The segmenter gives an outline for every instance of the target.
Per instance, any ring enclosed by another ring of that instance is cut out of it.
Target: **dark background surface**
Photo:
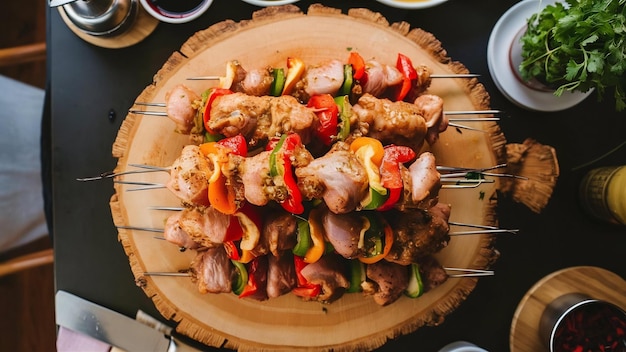
[[[481,279],[473,292],[439,327],[424,327],[414,333],[391,340],[381,350],[412,350],[435,351],[454,340],[467,340],[491,351],[508,351],[510,324],[519,301],[533,284],[549,273],[566,267],[583,265],[600,266],[626,278],[626,263],[623,252],[626,247],[626,230],[598,223],[583,214],[578,204],[577,190],[580,180],[589,167],[572,172],[573,168],[596,158],[626,140],[626,115],[615,112],[612,100],[598,102],[594,94],[574,108],[555,113],[537,113],[518,108],[507,100],[497,89],[488,73],[486,54],[489,36],[496,21],[517,1],[475,0],[453,0],[433,8],[412,11],[391,8],[374,1],[317,1],[335,8],[366,7],[381,13],[390,23],[404,21],[434,34],[454,61],[461,61],[471,72],[482,74],[480,79],[491,96],[491,107],[507,112],[500,125],[509,143],[522,143],[528,136],[556,148],[560,162],[561,174],[551,201],[541,214],[535,214],[522,205],[500,197],[498,215],[501,228],[521,228],[520,235],[500,235],[495,245],[502,255],[494,267],[496,276]],[[76,37],[63,22],[56,10],[50,10],[49,54],[51,91],[51,136],[54,221],[54,243],[56,254],[56,288],[68,291],[131,316],[139,309],[160,317],[149,298],[136,286],[110,215],[109,200],[113,193],[111,182],[78,183],[74,179],[114,169],[116,161],[111,155],[111,146],[127,110],[170,55],[193,33],[225,19],[242,20],[251,18],[252,12],[259,8],[240,1],[215,0],[208,13],[191,23],[176,25],[161,23],[148,38],[133,47],[111,50],[91,45]],[[592,166],[626,164],[626,147]],[[295,3],[305,11],[311,0]],[[115,112],[116,118],[109,119],[110,111]]]

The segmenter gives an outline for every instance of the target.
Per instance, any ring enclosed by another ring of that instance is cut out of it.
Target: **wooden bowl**
[[[136,280],[166,318],[179,322],[177,331],[208,345],[242,349],[305,350],[332,349],[336,351],[377,348],[394,336],[409,333],[424,325],[437,325],[467,297],[477,283],[477,278],[451,278],[446,283],[416,299],[403,297],[389,306],[382,307],[360,294],[347,294],[331,304],[305,302],[291,294],[262,302],[239,298],[232,294],[200,294],[189,278],[143,276],[146,271],[174,272],[188,268],[194,254],[190,251],[182,253],[172,244],[154,239],[152,234],[140,231],[119,229],[119,238],[127,254]],[[238,22],[226,20],[197,33],[172,55],[137,99],[142,102],[164,102],[166,93],[175,85],[183,82],[200,93],[211,85],[205,81],[186,81],[187,77],[220,74],[229,60],[238,59],[244,67],[284,67],[287,56],[298,57],[309,63],[317,63],[331,57],[346,61],[350,50],[356,50],[366,59],[373,58],[384,63],[394,64],[398,51],[411,57],[414,64],[426,64],[436,73],[468,73],[463,65],[448,58],[439,41],[431,34],[419,29],[411,29],[408,23],[390,23],[378,13],[365,9],[352,9],[346,15],[337,9],[314,5],[305,13],[293,5],[266,8],[255,12],[251,20]],[[112,152],[119,160],[117,171],[128,170],[131,163],[170,166],[189,138],[174,132],[174,124],[168,118],[129,114],[121,127]],[[495,122],[476,122],[471,125],[489,132],[460,131],[450,127],[431,148],[439,165],[479,168],[501,164],[505,141]],[[138,226],[162,228],[168,212],[150,210],[151,206],[179,206],[180,202],[166,189],[129,192],[129,186],[118,184],[110,205],[116,226]],[[464,190],[441,190],[440,201],[452,205],[451,221],[496,226],[494,211],[497,183]],[[454,236],[448,246],[436,256],[447,267],[484,269],[489,267],[498,255],[492,246],[493,237],[489,235]],[[446,110],[489,109],[489,98],[483,86],[475,79],[435,79],[428,92],[444,97]],[[166,172],[125,176],[126,180],[166,182]],[[302,28],[316,28],[308,32]]]

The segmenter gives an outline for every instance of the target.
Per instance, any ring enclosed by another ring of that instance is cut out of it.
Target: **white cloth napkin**
[[[57,352],[110,352],[113,347],[108,344],[95,339],[83,334],[63,327],[59,327],[56,344]]]

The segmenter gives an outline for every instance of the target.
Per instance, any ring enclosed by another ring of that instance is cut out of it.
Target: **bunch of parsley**
[[[600,100],[608,90],[612,88],[616,103],[616,110],[620,111],[626,108],[626,0],[566,0],[567,6],[559,2],[546,7],[541,11],[532,15],[527,21],[527,30],[521,39],[523,60],[519,68],[521,76],[526,80],[535,79],[556,88],[555,94],[559,96],[565,91],[578,91],[585,92],[594,87]]]

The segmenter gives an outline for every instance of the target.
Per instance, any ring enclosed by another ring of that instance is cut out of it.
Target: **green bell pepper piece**
[[[304,257],[311,245],[311,240],[312,242],[308,221],[299,219],[297,221],[298,228],[297,226],[297,242],[292,250],[293,254],[302,257]]]
[[[273,68],[272,71],[273,80],[271,85],[270,88],[270,95],[274,96],[278,96],[282,95],[283,90],[286,78],[285,75],[284,69],[280,68]]]
[[[334,98],[335,102],[338,106],[339,110],[339,119],[337,136],[337,140],[342,141],[346,140],[348,138],[350,131],[350,120],[352,113],[352,108],[350,104],[348,95],[342,95]]]
[[[420,273],[418,264],[412,262],[410,270],[411,270],[409,282],[407,289],[405,290],[405,294],[409,297],[416,298],[422,295],[424,291],[423,281]]]
[[[365,281],[366,277],[365,265],[357,259],[353,259],[349,261],[350,271],[350,284],[348,288],[347,287],[347,292],[351,293],[360,292],[362,291],[361,283]]]
[[[269,157],[270,169],[270,175],[273,177],[281,176],[284,175],[284,168],[282,163],[278,162],[277,159],[279,152],[283,145],[288,135],[283,134],[278,142],[273,149]]]
[[[351,93],[351,89],[353,84],[353,71],[352,66],[351,64],[348,64],[344,65],[344,81],[338,93],[340,95],[348,95]]]
[[[240,295],[243,291],[248,281],[248,275],[247,270],[244,264],[240,262],[235,260],[231,260],[235,268],[236,273],[235,278],[232,283],[232,290],[236,295]]]

